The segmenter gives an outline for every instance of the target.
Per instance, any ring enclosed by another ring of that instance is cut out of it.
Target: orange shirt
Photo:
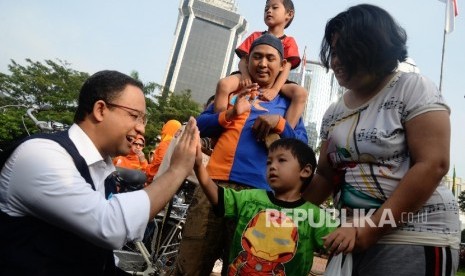
[[[168,140],[166,140],[161,142],[155,150],[154,155],[152,162],[148,165],[146,170],[147,180],[148,183],[151,183],[154,177],[157,173],[167,150],[172,139]]]
[[[117,167],[121,167],[131,169],[138,169],[144,171],[145,173],[148,165],[147,159],[141,162],[139,161],[139,157],[134,153],[132,152],[126,156],[119,156],[114,158],[113,160],[113,164]]]
[[[162,128],[161,135],[161,141],[155,150],[152,162],[148,166],[146,170],[147,180],[148,183],[151,183],[154,177],[157,173],[161,164],[165,154],[171,141],[174,137],[181,127],[181,123],[176,120],[170,120],[164,124]]]

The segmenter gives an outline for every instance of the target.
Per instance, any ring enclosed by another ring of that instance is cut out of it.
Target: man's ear
[[[306,164],[304,168],[301,169],[300,173],[300,177],[302,178],[306,178],[310,177],[313,173],[312,169],[313,169],[311,165],[310,164]]]
[[[93,107],[92,114],[96,121],[99,122],[103,121],[105,113],[108,111],[108,107],[107,106],[103,100],[99,100],[95,102]]]
[[[281,67],[279,71],[283,71],[283,70],[285,66],[288,62],[287,59],[283,58],[281,62]]]

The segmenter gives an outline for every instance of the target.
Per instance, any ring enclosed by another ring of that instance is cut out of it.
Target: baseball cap
[[[282,60],[284,55],[283,53],[284,51],[282,43],[280,39],[271,34],[267,33],[265,33],[254,41],[251,46],[250,49],[249,53],[251,53],[254,47],[264,44],[268,45],[274,48],[279,52],[281,58]]]

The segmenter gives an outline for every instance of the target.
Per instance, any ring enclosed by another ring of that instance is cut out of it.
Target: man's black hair
[[[95,102],[102,100],[110,104],[126,87],[128,85],[133,85],[143,90],[143,84],[139,81],[129,76],[117,71],[105,70],[95,73],[86,80],[81,88],[78,101],[78,106],[74,118],[74,122],[77,123],[84,121],[86,115],[92,112]]]

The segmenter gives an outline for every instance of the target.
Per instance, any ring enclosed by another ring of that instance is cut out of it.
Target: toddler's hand
[[[269,89],[261,89],[260,92],[260,97],[262,100],[269,101],[273,100],[277,95],[280,92],[271,88]]]
[[[250,75],[246,75],[242,74],[241,75],[240,85],[239,88],[242,88],[250,86],[253,82],[252,81]]]

